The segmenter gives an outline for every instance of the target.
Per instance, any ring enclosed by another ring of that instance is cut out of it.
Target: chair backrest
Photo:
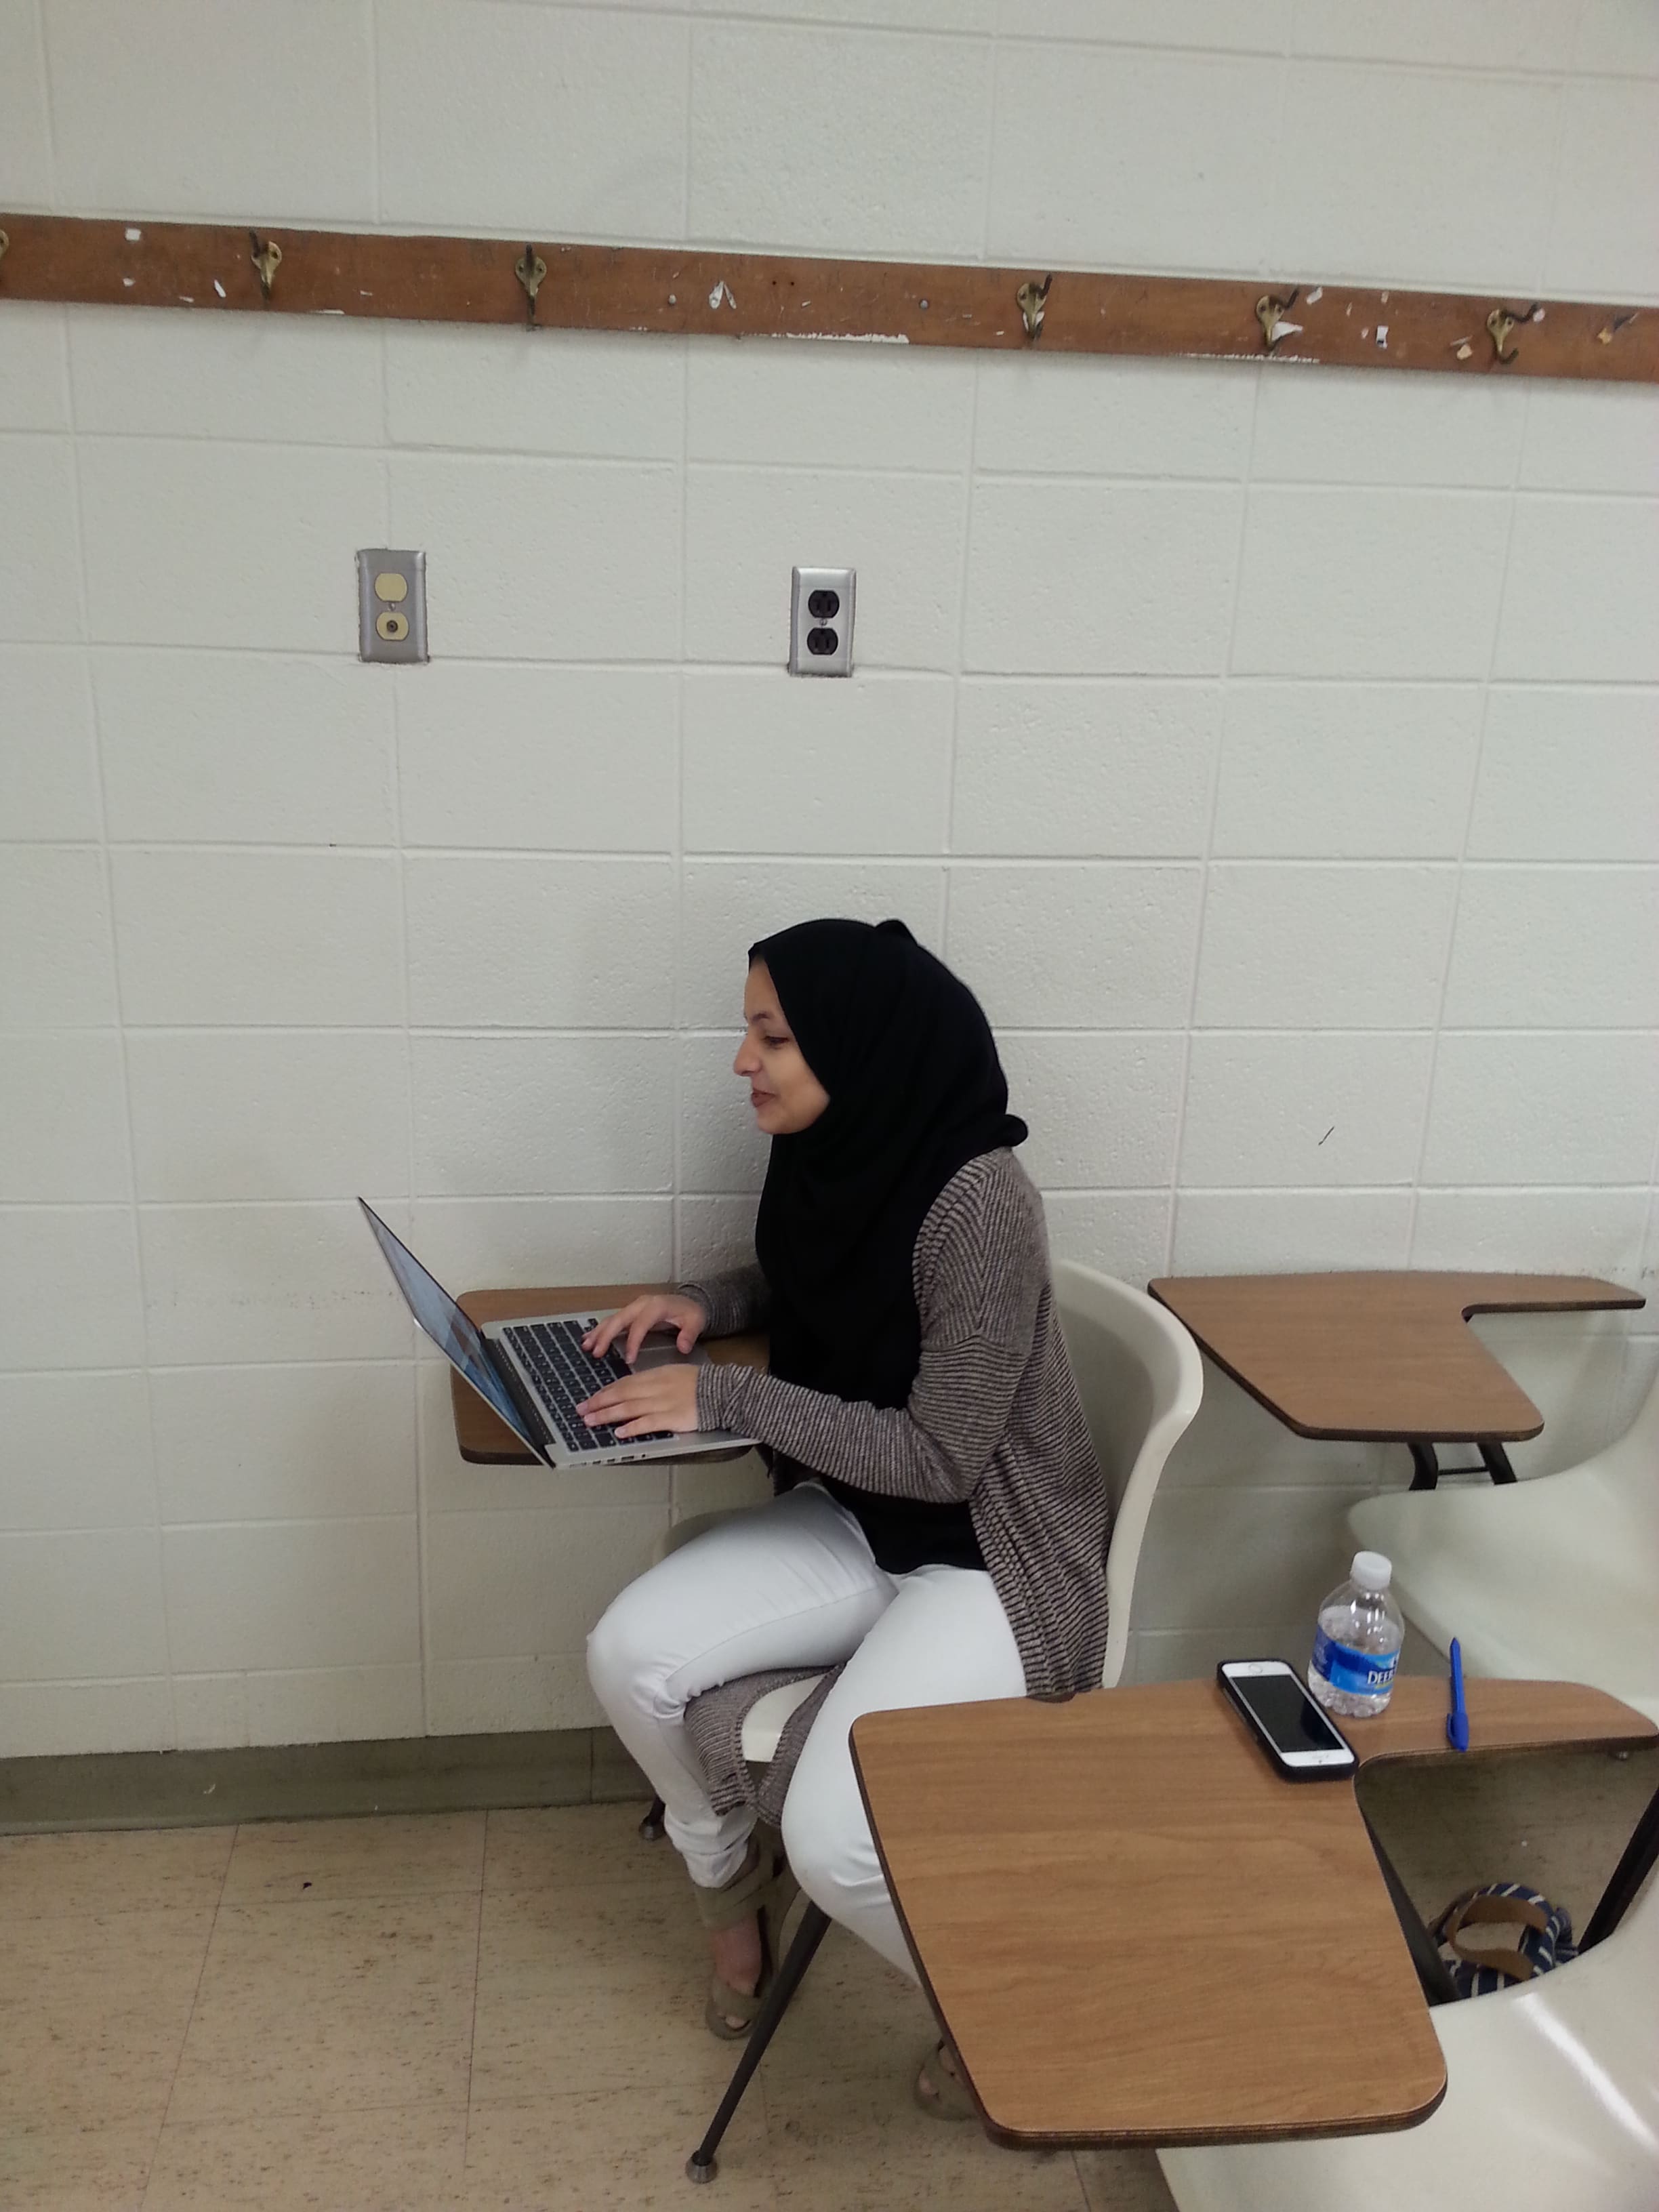
[[[1196,1343],[1174,1315],[1138,1289],[1076,1262],[1057,1262],[1053,1272],[1058,1314],[1089,1428],[1106,1480],[1113,1515],[1107,1562],[1109,1627],[1103,1686],[1115,1687],[1123,1671],[1135,1575],[1153,1497],[1169,1454],[1197,1412],[1203,1389],[1202,1362]]]
[[[1656,1377],[1632,1425],[1596,1458],[1605,1477],[1626,1491],[1650,1524],[1659,1521],[1659,1375]]]

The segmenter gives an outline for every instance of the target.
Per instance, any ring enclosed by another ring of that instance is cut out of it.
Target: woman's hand
[[[696,1403],[697,1367],[693,1364],[670,1364],[649,1368],[605,1387],[575,1408],[589,1427],[614,1425],[613,1442],[657,1432],[686,1433],[699,1428]]]
[[[708,1316],[697,1302],[680,1295],[653,1293],[637,1297],[604,1320],[583,1339],[583,1347],[594,1357],[602,1357],[611,1344],[626,1332],[623,1355],[630,1365],[635,1363],[645,1336],[653,1328],[672,1327],[677,1332],[677,1347],[682,1354],[688,1353],[707,1326]]]

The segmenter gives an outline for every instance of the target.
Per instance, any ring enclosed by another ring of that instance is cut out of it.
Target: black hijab
[[[969,1159],[1026,1139],[1026,1124],[1007,1112],[1007,1086],[986,1016],[970,991],[898,922],[820,920],[801,924],[753,945],[750,959],[767,963],[785,1020],[830,1103],[810,1128],[774,1139],[756,1230],[757,1254],[772,1293],[770,1370],[781,1378],[851,1400],[892,1407],[906,1403],[919,1364],[921,1330],[912,1285],[912,1255],[921,1223],[943,1188]]]

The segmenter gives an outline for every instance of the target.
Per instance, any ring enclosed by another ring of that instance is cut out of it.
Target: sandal
[[[956,2067],[958,2063],[942,2040],[924,2054],[912,2083],[913,2101],[929,2116],[943,2121],[961,2122],[976,2118],[977,2110],[971,2095]],[[924,2078],[931,2084],[932,2094],[922,2089]]]
[[[738,1873],[730,1883],[716,1890],[694,1886],[699,1916],[704,1926],[716,1930],[737,1925],[752,1915],[758,1919],[762,1954],[761,1972],[753,1993],[738,1990],[714,1973],[704,2008],[705,2024],[720,2040],[741,2040],[750,2033],[775,1974],[782,1923],[799,1890],[781,1848],[765,1832],[757,1832]]]

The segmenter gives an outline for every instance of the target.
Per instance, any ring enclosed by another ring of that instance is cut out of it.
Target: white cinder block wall
[[[453,1284],[665,1274],[741,1249],[762,1161],[726,1066],[750,939],[810,913],[902,914],[980,989],[999,1026],[1058,1249],[1121,1273],[1382,1263],[1585,1269],[1652,1281],[1659,1000],[1659,399],[1650,388],[541,334],[7,306],[0,274],[0,1752],[40,1753],[587,1723],[583,1632],[665,1522],[732,1478],[465,1469],[453,1454],[442,1370],[415,1350],[350,1200],[367,1191]],[[0,207],[1005,260],[1659,301],[1659,21],[1649,0],[760,0],[743,10],[370,0],[6,0],[0,7]],[[1135,1622],[1142,1672],[1207,1665],[1219,1645],[1294,1639],[1340,1560],[1347,1503],[1398,1469],[1384,1454],[1296,1444],[1218,1382],[1159,1504]],[[1653,1317],[1492,1328],[1550,1415],[1533,1468],[1567,1460],[1626,1419],[1659,1353]],[[395,672],[355,661],[354,549],[387,542],[428,549],[434,663]],[[857,678],[804,685],[781,673],[793,561],[857,564]]]

